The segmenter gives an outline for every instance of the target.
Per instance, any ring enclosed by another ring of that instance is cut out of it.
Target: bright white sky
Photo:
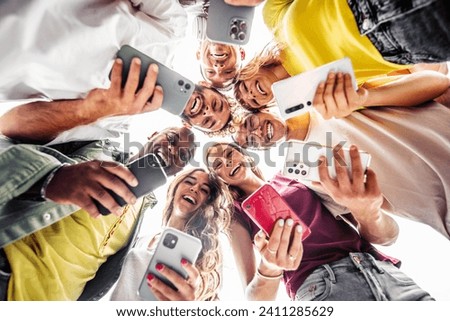
[[[396,218],[400,226],[400,237],[394,246],[380,248],[384,253],[400,259],[403,263],[401,269],[418,283],[423,289],[427,291],[437,300],[450,300],[450,242],[442,236],[427,226],[400,218]],[[143,116],[136,126],[132,140],[144,140],[150,134],[156,130],[160,130],[171,125],[179,126],[180,120],[164,111],[158,111]],[[177,71],[194,81],[201,80],[198,64],[195,58],[196,40],[188,37],[177,54],[174,66]],[[243,300],[243,293],[237,272],[234,267],[234,260],[226,242],[224,242],[225,258],[224,286],[222,294],[222,300]],[[270,35],[263,24],[260,11],[261,7],[258,7],[255,16],[252,37],[249,44],[245,47],[247,54],[247,60],[251,59],[270,39]],[[160,223],[160,214],[165,202],[166,186],[159,188],[156,192],[159,202],[158,207],[150,212],[141,231],[147,234],[158,230]],[[276,166],[272,167],[260,165],[268,179],[282,166],[282,158],[275,154],[276,149],[272,149],[270,158],[276,162]],[[197,139],[201,145],[211,140],[196,130]],[[197,162],[201,162],[203,155],[201,147],[197,152],[195,158]],[[282,288],[279,295],[279,300],[288,300]],[[151,124],[151,128],[141,124]]]

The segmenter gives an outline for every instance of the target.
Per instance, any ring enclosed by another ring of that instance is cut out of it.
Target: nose
[[[199,184],[196,184],[190,187],[190,191],[194,193],[198,193],[199,188],[198,185]]]
[[[252,132],[252,134],[253,134],[259,137],[263,137],[261,136],[263,135],[261,126],[257,126]]]
[[[215,62],[213,66],[216,71],[219,71],[223,69],[224,67],[224,63],[219,62]]]
[[[207,105],[206,105],[203,111],[203,115],[206,116],[213,116],[213,114],[211,108]]]

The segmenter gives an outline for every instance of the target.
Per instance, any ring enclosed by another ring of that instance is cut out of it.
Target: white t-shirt
[[[28,102],[40,100],[46,101],[82,98],[93,88],[109,88],[109,75],[117,51],[123,44],[128,44],[161,62],[170,66],[175,47],[185,35],[187,26],[187,14],[177,0],[133,0],[129,1],[85,0],[71,1],[49,0],[6,0],[0,2],[0,75],[0,115],[15,106]],[[117,132],[126,131],[126,124],[130,116],[119,116],[102,119],[93,124],[64,133],[56,140],[59,142],[71,140],[91,139],[117,136]]]

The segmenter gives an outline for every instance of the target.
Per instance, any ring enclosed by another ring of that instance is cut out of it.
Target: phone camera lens
[[[246,36],[247,35],[243,32],[240,32],[238,35],[239,40],[243,41],[244,39],[245,41]]]
[[[306,170],[302,170],[301,173],[301,175],[306,176],[307,172]]]
[[[191,87],[191,85],[187,83],[186,83],[184,87],[185,87],[186,90],[189,90]]]
[[[237,34],[239,30],[237,26],[233,25],[230,30],[230,33],[233,34]]]
[[[165,237],[163,241],[163,245],[167,247],[168,248],[173,249],[176,245],[178,240],[177,236],[176,236],[172,234],[168,233]]]
[[[312,102],[311,104],[311,101],[308,101],[307,104],[309,106],[311,106]]]
[[[246,31],[247,29],[247,25],[245,21],[241,21],[239,25],[240,30],[242,31]]]
[[[293,173],[293,169],[291,168],[289,168],[288,171],[288,173]]]
[[[183,86],[184,85],[184,81],[183,80],[179,80],[178,83],[179,86]]]
[[[296,169],[295,171],[295,175],[296,173],[298,175],[300,172],[300,170]]]

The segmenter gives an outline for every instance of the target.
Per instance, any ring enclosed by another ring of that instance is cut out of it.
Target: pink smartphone
[[[308,237],[311,233],[311,231],[307,225],[300,219],[286,202],[271,185],[265,184],[258,189],[243,201],[242,206],[244,211],[254,222],[261,229],[268,235],[272,232],[275,222],[280,218],[286,219],[290,218],[294,220],[294,224],[298,224],[302,226],[303,233],[302,236],[302,241]]]

